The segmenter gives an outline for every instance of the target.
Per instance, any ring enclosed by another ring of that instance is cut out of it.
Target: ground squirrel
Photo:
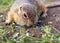
[[[7,24],[11,23],[13,20],[18,24],[22,26],[27,25],[25,26],[29,26],[36,23],[37,19],[38,19],[37,14],[37,10],[43,12],[43,15],[41,16],[45,16],[43,17],[47,16],[47,12],[46,14],[47,10],[47,7],[50,7],[54,5],[54,6],[59,5],[60,5],[59,3],[57,4],[52,3],[52,4],[45,5],[42,1],[43,0],[15,0],[14,4],[12,6],[7,14],[8,14],[8,19],[6,21]]]

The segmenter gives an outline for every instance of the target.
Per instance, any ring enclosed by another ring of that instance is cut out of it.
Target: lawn
[[[13,4],[14,0],[0,0],[0,43],[60,43],[60,33],[59,33],[59,30],[57,30],[55,27],[54,29],[52,28],[53,26],[52,26],[53,22],[55,22],[55,21],[48,21],[48,23],[47,24],[45,24],[46,22],[43,20],[44,21],[44,24],[41,27],[34,27],[33,25],[31,28],[25,31],[23,27],[21,27],[18,25],[13,20],[12,24],[9,25],[7,25],[4,22],[6,20],[6,17],[7,15],[6,15],[10,7],[11,7],[11,5]],[[60,21],[60,18],[58,16],[57,21],[59,22]],[[51,16],[46,17],[48,18],[48,20],[49,20],[49,17],[51,17]],[[52,32],[52,29],[53,29],[54,32]],[[28,31],[29,31],[29,34],[28,34]],[[46,20],[47,21],[47,19]],[[51,13],[51,12],[50,13]],[[52,19],[52,18],[51,18]],[[54,24],[55,25],[55,24]],[[57,26],[58,27],[58,26]],[[55,31],[56,31],[56,32]],[[55,33],[54,33],[55,32]],[[30,35],[29,35],[30,34]]]

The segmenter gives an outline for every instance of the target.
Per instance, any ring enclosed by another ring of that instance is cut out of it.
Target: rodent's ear
[[[22,10],[22,7],[20,7],[20,10]]]
[[[21,6],[18,10],[18,14],[22,11],[22,7]]]

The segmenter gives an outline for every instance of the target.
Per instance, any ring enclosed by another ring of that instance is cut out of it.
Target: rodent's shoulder
[[[16,10],[24,3],[30,4],[35,6],[36,8],[37,6],[37,0],[15,0],[15,1],[11,7],[10,10],[14,10],[15,11]]]

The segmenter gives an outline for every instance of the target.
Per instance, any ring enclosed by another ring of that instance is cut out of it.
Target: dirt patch
[[[60,7],[55,7],[57,8],[49,8],[48,13],[48,14],[47,18],[43,20],[43,24],[48,25],[48,22],[52,22],[51,26],[54,28],[56,28],[59,32],[60,30],[60,19],[59,21],[60,17]]]

